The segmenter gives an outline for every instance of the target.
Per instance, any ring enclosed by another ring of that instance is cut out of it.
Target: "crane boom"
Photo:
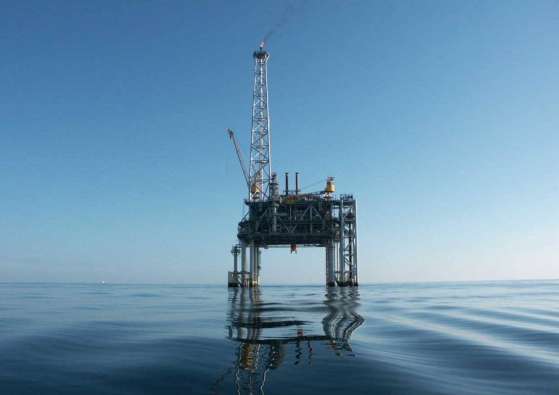
[[[236,152],[246,183],[249,190],[250,192],[250,187],[251,185],[248,170],[245,163],[240,146],[233,131],[231,129],[227,129],[228,134],[234,145]]]

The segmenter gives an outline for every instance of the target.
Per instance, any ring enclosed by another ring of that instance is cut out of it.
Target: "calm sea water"
[[[559,281],[473,283],[364,285],[357,290],[347,289],[330,290],[317,286],[266,286],[259,290],[229,290],[224,286],[0,284],[0,394],[236,394],[359,394],[559,394]]]

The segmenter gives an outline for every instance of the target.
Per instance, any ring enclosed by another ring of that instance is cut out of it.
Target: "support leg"
[[[260,259],[261,255],[260,247],[251,244],[249,249],[250,253],[250,287],[258,287],[259,283]]]
[[[333,241],[329,241],[325,247],[326,263],[326,286],[336,286],[335,275],[335,265],[334,267],[335,259],[335,249]]]
[[[339,220],[340,231],[339,252],[339,258],[338,256],[339,264],[338,281],[338,285],[342,286],[346,286],[345,261],[345,231],[344,205],[344,201],[340,199]]]
[[[248,270],[247,263],[247,256],[246,252],[247,246],[245,242],[241,242],[241,266],[242,270],[241,277],[241,286],[244,287],[248,287],[248,281],[247,274]]]
[[[256,283],[259,287],[260,283],[260,277],[261,261],[262,250],[258,247],[257,248],[257,252],[256,257],[257,255],[256,274]]]

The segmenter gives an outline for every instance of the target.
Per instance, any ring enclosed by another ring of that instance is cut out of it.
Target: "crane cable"
[[[319,184],[327,181],[327,179],[321,179],[317,181],[307,185],[305,187],[301,188],[301,191],[309,189],[309,188]]]

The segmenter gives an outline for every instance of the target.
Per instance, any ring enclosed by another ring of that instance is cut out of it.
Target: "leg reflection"
[[[229,309],[227,315],[227,338],[237,343],[234,367],[226,372],[223,376],[233,373],[234,390],[239,394],[249,394],[264,393],[264,387],[272,371],[280,368],[285,361],[288,354],[293,355],[295,366],[309,366],[316,348],[312,344],[322,345],[326,344],[338,355],[352,351],[350,344],[351,334],[365,321],[356,311],[359,306],[359,294],[357,288],[326,288],[325,298],[318,310],[325,313],[322,319],[315,323],[296,319],[297,312],[307,319],[309,315],[304,308],[308,306],[287,302],[279,303],[275,300],[269,303],[264,300],[261,288],[229,288]],[[312,333],[312,327],[316,328],[316,324],[322,327],[322,333]],[[226,382],[222,377],[219,382]],[[301,365],[300,361],[307,361]]]

